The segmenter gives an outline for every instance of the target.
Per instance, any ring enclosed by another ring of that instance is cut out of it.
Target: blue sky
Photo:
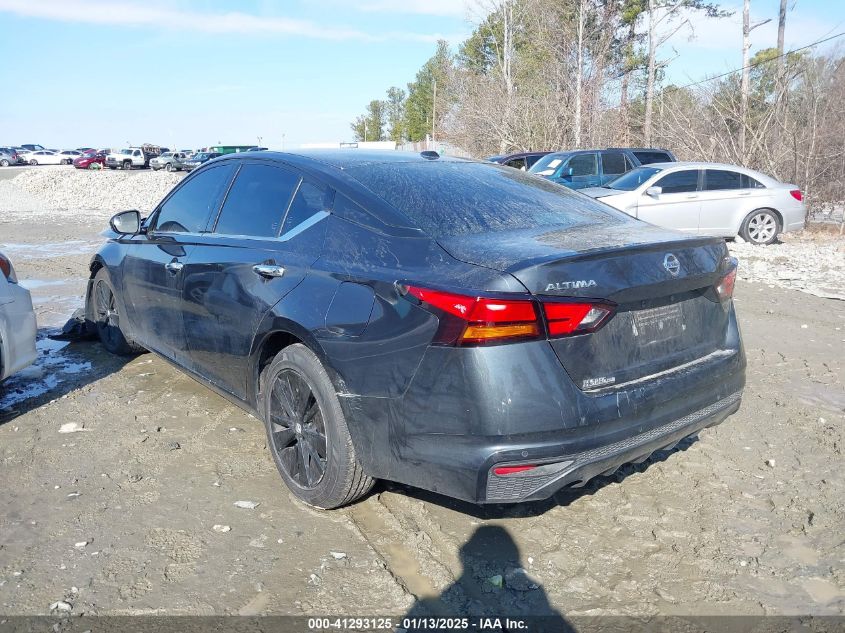
[[[371,98],[381,98],[388,86],[406,84],[432,52],[439,36],[456,43],[468,34],[484,11],[484,0],[290,0],[283,2],[259,0],[0,0],[0,87],[0,144],[39,143],[54,147],[109,146],[154,142],[171,146],[193,147],[217,143],[260,143],[275,148],[293,148],[302,143],[347,141],[351,136],[349,124]],[[716,21],[693,18],[694,40],[687,29],[672,39],[663,56],[680,55],[670,66],[670,78],[681,84],[740,66],[740,12],[732,18]],[[845,30],[845,2],[822,0],[791,0],[786,39],[790,48]],[[773,22],[754,31],[752,51],[775,44],[778,0],[751,0],[754,21],[773,17]],[[739,9],[739,0],[724,5]]]

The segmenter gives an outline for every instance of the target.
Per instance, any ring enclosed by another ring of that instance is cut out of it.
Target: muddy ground
[[[740,413],[669,452],[546,502],[521,506],[481,508],[400,486],[380,485],[362,502],[337,512],[314,512],[295,501],[282,485],[266,448],[262,424],[150,354],[127,360],[110,356],[96,344],[55,344],[43,337],[78,305],[89,258],[104,220],[81,211],[76,218],[64,214],[58,227],[37,221],[0,222],[0,248],[14,260],[20,278],[32,289],[41,328],[40,363],[0,387],[0,614],[44,614],[55,601],[67,601],[74,614],[403,614],[419,600],[436,612],[477,611],[536,614],[553,609],[564,616],[610,614],[842,614],[845,610],[845,483],[842,454],[845,413],[845,302],[740,280],[735,294],[748,356],[748,384]],[[70,421],[85,425],[78,433],[59,432]],[[236,501],[256,501],[254,510],[235,507]]]

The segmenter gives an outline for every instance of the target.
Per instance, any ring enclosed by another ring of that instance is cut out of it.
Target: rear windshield
[[[649,151],[639,150],[633,150],[632,152],[642,165],[664,162],[674,162],[673,158],[666,152],[650,150]]]
[[[349,167],[345,171],[404,214],[419,227],[435,238],[485,232],[550,227],[566,228],[618,221],[619,214],[607,206],[539,177],[506,167],[482,163],[444,161],[420,163],[385,163]]]

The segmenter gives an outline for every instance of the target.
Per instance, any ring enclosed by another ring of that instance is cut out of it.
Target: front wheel
[[[295,496],[310,505],[323,509],[336,508],[350,503],[367,493],[375,481],[365,473],[357,459],[342,409],[332,382],[318,357],[306,345],[294,344],[279,352],[261,374],[259,399],[267,433],[271,455],[285,483]]]
[[[36,166],[38,165],[38,161],[35,159],[31,159],[29,162],[30,165],[32,166]]]
[[[92,299],[97,333],[102,344],[110,352],[117,355],[128,355],[140,353],[145,350],[125,335],[122,327],[120,310],[113,287],[105,270],[101,269],[94,278],[92,289]]]
[[[759,209],[749,214],[744,221],[740,230],[740,235],[747,241],[755,245],[767,245],[773,243],[777,237],[779,226],[779,221],[773,212],[767,209]]]
[[[164,169],[168,172],[172,172],[173,168],[172,164],[170,163],[166,163]]]
[[[8,167],[10,164],[10,163],[8,160],[4,159],[1,160],[0,161],[0,166],[4,167]]]
[[[132,166],[132,163],[128,161],[125,161],[123,164],[123,170],[131,170]]]

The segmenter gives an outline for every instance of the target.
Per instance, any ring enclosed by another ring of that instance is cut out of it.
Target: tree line
[[[443,40],[406,87],[389,87],[385,99],[373,99],[351,126],[357,140],[390,140],[399,143],[436,139],[479,157],[516,151],[569,149],[610,146],[649,146],[669,148],[682,160],[718,161],[747,166],[801,186],[819,208],[845,199],[845,58],[838,49],[822,54],[810,47],[794,52],[785,51],[786,0],[781,0],[777,41],[750,57],[750,33],[763,23],[750,23],[750,0],[743,1],[741,69],[682,86],[666,81],[667,68],[676,60],[669,44],[675,33],[691,31],[702,21],[727,17],[732,13],[707,0],[491,0],[485,8],[485,17],[454,51]]]

